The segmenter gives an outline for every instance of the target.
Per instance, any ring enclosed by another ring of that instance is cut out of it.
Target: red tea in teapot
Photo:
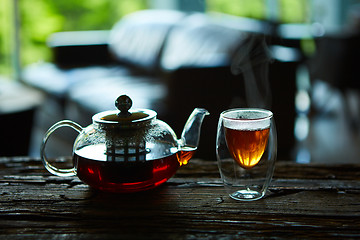
[[[174,175],[177,170],[182,164],[186,164],[188,160],[192,157],[196,149],[195,147],[186,148],[186,150],[178,151],[176,147],[169,146],[169,144],[159,143],[147,148],[143,158],[125,158],[121,155],[109,158],[106,153],[106,148],[105,144],[91,145],[75,150],[74,157],[74,163],[77,169],[77,176],[85,183],[97,189],[109,192],[133,192],[145,190],[153,188],[165,182]]]

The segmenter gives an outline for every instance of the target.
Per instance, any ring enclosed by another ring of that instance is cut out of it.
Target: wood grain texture
[[[340,165],[299,164],[288,162],[278,162],[269,192],[265,198],[254,202],[237,202],[229,198],[224,191],[215,162],[193,159],[190,164],[181,168],[174,177],[158,188],[145,192],[130,194],[110,194],[97,191],[90,188],[75,177],[63,178],[50,175],[44,168],[40,160],[22,157],[16,158],[0,158],[0,239],[252,239],[313,239],[317,238],[328,239],[360,239],[360,165]],[[56,164],[64,164],[65,160],[58,160]]]

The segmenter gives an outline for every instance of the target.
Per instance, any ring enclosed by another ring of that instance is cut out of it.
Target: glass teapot
[[[136,192],[151,189],[165,182],[172,177],[180,166],[186,164],[196,151],[199,142],[201,125],[205,116],[209,114],[207,110],[200,108],[195,108],[185,125],[180,139],[177,139],[176,135],[170,126],[164,122],[156,118],[157,114],[154,110],[142,109],[130,110],[133,101],[127,96],[123,95],[116,100],[115,105],[121,111],[106,111],[95,114],[92,118],[92,124],[87,127],[83,128],[78,124],[69,120],[63,120],[53,125],[45,134],[41,148],[41,157],[46,169],[53,174],[59,176],[76,176],[85,183],[96,189],[109,192]],[[68,169],[59,169],[49,163],[45,153],[45,147],[48,139],[53,132],[60,127],[70,127],[79,132],[73,146],[73,167]]]

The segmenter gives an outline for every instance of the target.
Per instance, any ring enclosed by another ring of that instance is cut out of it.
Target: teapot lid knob
[[[130,97],[126,95],[120,95],[115,102],[115,106],[120,110],[120,114],[119,112],[118,115],[120,117],[126,117],[131,115],[131,113],[129,111],[132,105],[132,101]]]
[[[112,129],[116,128],[123,129],[131,129],[140,128],[148,125],[148,123],[152,121],[157,115],[155,111],[147,109],[135,109],[129,110],[132,106],[132,101],[130,97],[126,95],[121,95],[115,100],[115,105],[120,111],[114,111],[110,110],[110,111],[99,112],[93,116],[93,122],[99,124],[102,128],[107,129]]]

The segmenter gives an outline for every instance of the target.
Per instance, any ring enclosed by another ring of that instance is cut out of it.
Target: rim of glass
[[[230,120],[239,121],[260,121],[270,119],[273,117],[273,113],[269,110],[258,108],[233,108],[235,109],[230,109],[223,111],[220,115],[222,118]],[[248,118],[237,118],[225,116],[228,112],[229,114],[231,112],[257,112],[266,114],[266,116],[265,117],[253,118],[252,119]]]

